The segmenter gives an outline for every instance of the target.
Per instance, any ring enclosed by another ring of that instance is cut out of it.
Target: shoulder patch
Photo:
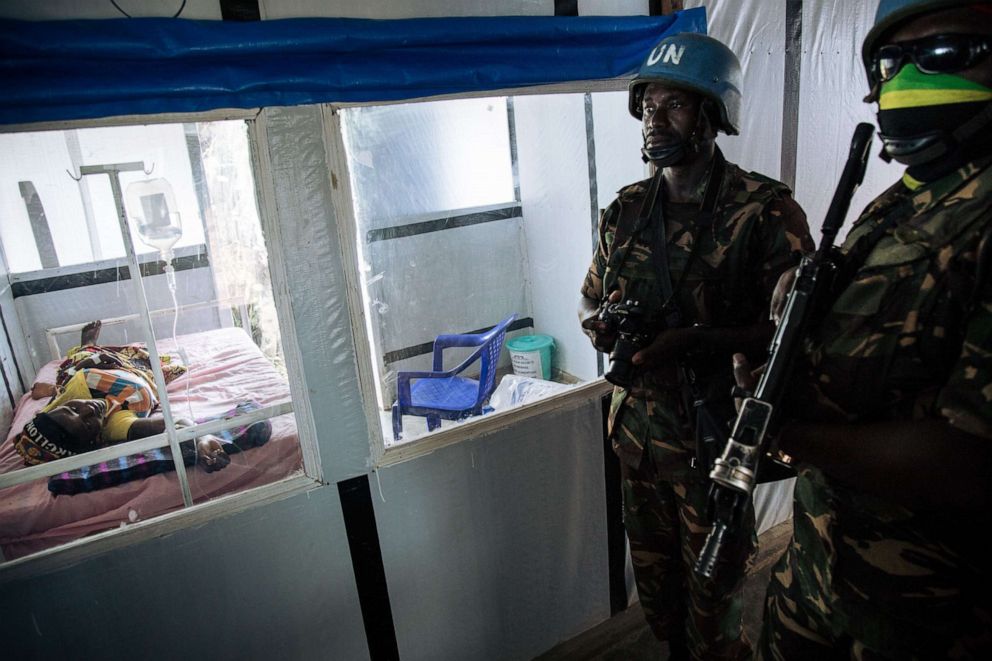
[[[773,192],[780,194],[784,194],[791,195],[792,191],[786,184],[767,176],[757,172],[752,171],[742,174],[742,180],[753,182],[756,188],[764,187]]]
[[[650,185],[651,179],[649,178],[623,187],[617,191],[617,197],[625,201],[642,196],[647,192]]]

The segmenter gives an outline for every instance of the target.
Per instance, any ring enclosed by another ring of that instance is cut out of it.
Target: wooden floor
[[[635,604],[625,611],[570,640],[564,642],[538,657],[536,661],[662,661],[668,658],[666,645],[656,640],[644,620],[639,604]],[[752,643],[756,643],[760,632],[765,590],[770,577],[771,569],[786,547],[792,532],[792,523],[789,519],[759,536],[759,550],[753,569],[745,584],[745,630]]]

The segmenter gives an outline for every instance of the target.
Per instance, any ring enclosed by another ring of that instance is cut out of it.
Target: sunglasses
[[[990,53],[992,41],[988,36],[973,34],[942,34],[902,43],[885,45],[877,49],[872,58],[872,75],[876,82],[887,82],[897,75],[908,59],[914,63],[921,72],[928,74],[950,73],[970,68]]]

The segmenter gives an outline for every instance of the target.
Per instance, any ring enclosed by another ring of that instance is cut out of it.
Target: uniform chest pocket
[[[625,298],[643,301],[650,301],[657,297],[656,267],[653,262],[650,247],[639,242],[632,245],[625,255],[618,254],[611,261],[610,268],[617,269],[618,281],[624,293]]]
[[[944,288],[940,282],[943,278],[934,252],[919,244],[904,244],[890,240],[872,253],[853,281],[835,302],[829,319],[821,331],[831,354],[838,356],[855,378],[849,380],[836,373],[837,381],[859,391],[862,402],[870,402],[894,390],[919,390],[945,370],[943,364],[950,346],[937,319],[946,316]]]
[[[925,246],[918,244],[905,244],[889,239],[871,253],[853,281],[838,297],[832,308],[834,313],[852,317],[866,317],[878,318],[880,314],[889,322],[896,321],[891,317],[907,314],[913,309],[919,309],[921,294],[925,294],[924,287],[930,264],[930,255]]]

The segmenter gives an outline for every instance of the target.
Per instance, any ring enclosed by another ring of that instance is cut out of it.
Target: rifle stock
[[[747,507],[751,507],[751,495],[756,484],[759,465],[767,450],[769,428],[773,428],[778,414],[777,407],[790,376],[794,359],[799,350],[812,314],[823,307],[836,267],[830,257],[836,237],[844,221],[854,193],[863,180],[874,127],[862,122],[857,127],[852,138],[850,152],[823,224],[821,242],[814,254],[803,258],[791,290],[779,325],[769,347],[768,361],[753,395],[744,400],[725,446],[710,474],[711,483],[709,507],[713,528],[697,560],[695,570],[700,576],[712,577],[723,542],[737,533]]]

